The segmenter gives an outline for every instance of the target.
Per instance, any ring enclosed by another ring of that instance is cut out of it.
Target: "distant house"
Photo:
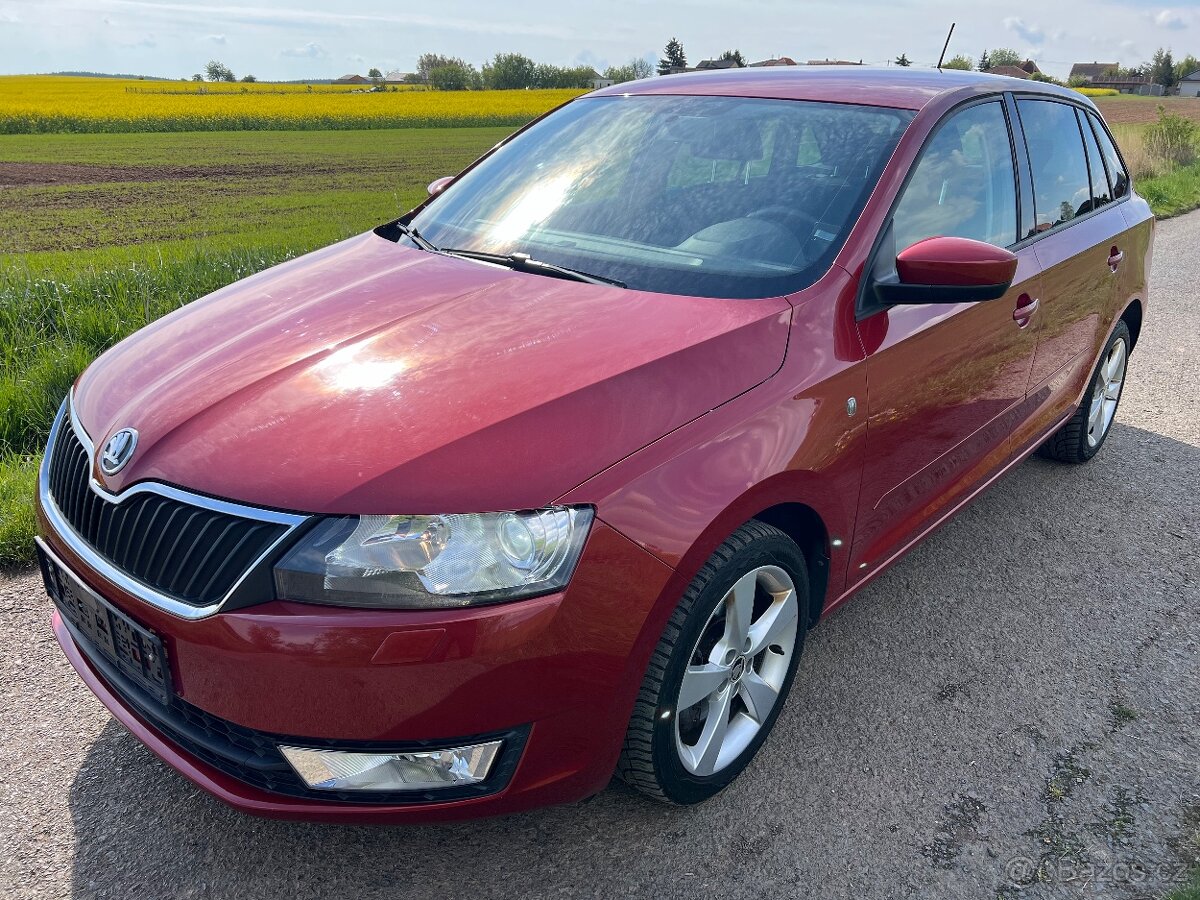
[[[1022,79],[1029,79],[1032,75],[1022,67],[1005,65],[992,67],[986,70],[987,74],[1000,75]]]
[[[852,61],[828,59],[820,60],[808,60],[806,65],[813,66],[824,65],[847,66],[859,66],[863,65],[862,60],[856,62]]]
[[[1187,97],[1200,97],[1200,70],[1196,70],[1182,78],[1179,85],[1179,95]]]
[[[716,70],[740,67],[738,63],[735,59],[704,59],[694,69],[698,71],[703,70]]]
[[[1072,66],[1069,75],[1069,79],[1081,79],[1088,83],[1098,77],[1104,76],[1118,69],[1119,63],[1107,63],[1092,62],[1094,63],[1077,63]]]
[[[782,56],[784,57],[773,58],[755,62],[749,63],[749,67],[787,66],[793,66],[797,65],[796,61],[790,57]]]
[[[1151,96],[1161,96],[1165,93],[1162,85],[1154,82],[1149,76],[1121,76],[1107,75],[1105,76],[1097,76],[1091,79],[1088,86],[1105,89],[1114,89],[1123,94],[1133,94]]]
[[[601,75],[593,69],[590,73],[589,80],[592,90],[597,90],[601,88],[610,86],[616,83],[613,79],[607,78]]]
[[[337,79],[332,83],[337,84],[344,84],[361,85],[372,84],[372,80],[364,76],[353,74],[348,74]]]
[[[413,77],[411,73],[402,72],[397,70],[386,73],[383,80],[387,84],[402,84],[409,83]]]

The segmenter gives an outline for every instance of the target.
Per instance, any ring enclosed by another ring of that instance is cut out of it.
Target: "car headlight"
[[[273,569],[277,594],[281,599],[348,606],[382,608],[445,608],[499,602],[551,592],[566,587],[580,555],[594,514],[590,507],[556,507],[542,510],[471,515],[417,516],[370,515],[324,519],[304,536]]]

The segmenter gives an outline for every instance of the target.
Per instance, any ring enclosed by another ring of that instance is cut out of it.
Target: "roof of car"
[[[970,71],[905,68],[897,67],[879,68],[836,66],[799,66],[753,67],[673,74],[617,84],[597,91],[590,96],[643,95],[709,95],[827,101],[918,110],[937,96],[959,89],[967,88],[1046,93],[1083,101],[1083,95],[1052,84]]]

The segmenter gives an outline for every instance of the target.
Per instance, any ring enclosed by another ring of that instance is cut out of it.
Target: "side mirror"
[[[998,299],[1008,291],[1016,274],[1018,263],[1017,257],[1009,250],[984,242],[958,237],[933,237],[918,242],[898,253],[895,264],[895,275],[877,280],[874,287],[879,300],[886,304],[954,303]]]
[[[430,197],[435,196],[439,194],[454,180],[455,176],[444,176],[435,180],[428,185],[427,190]]]

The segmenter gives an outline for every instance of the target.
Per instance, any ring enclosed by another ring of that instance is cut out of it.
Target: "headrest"
[[[749,161],[762,159],[764,154],[760,131],[755,123],[735,116],[675,116],[665,124],[661,137],[665,140],[689,144],[691,155],[705,159]]]

